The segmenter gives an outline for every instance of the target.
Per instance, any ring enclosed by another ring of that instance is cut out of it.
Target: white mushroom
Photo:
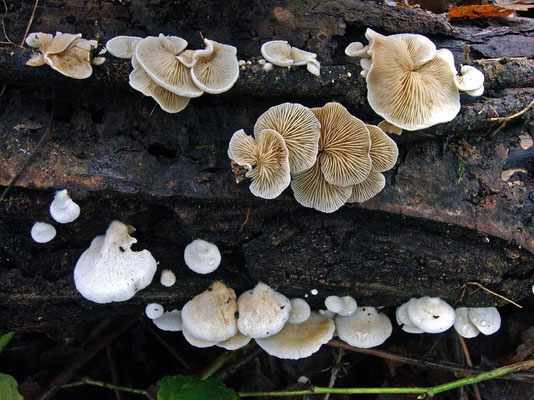
[[[321,66],[319,61],[315,59],[312,59],[306,64],[308,72],[309,72],[316,76],[320,76],[320,68]]]
[[[350,316],[342,316],[338,315],[335,320],[336,331],[340,339],[352,346],[363,348],[369,348],[381,345],[392,334],[392,326],[390,320],[384,313],[380,313],[373,307],[366,306],[358,308],[354,314]]]
[[[454,327],[458,334],[465,338],[473,338],[479,335],[480,332],[474,324],[470,321],[468,314],[468,308],[464,307],[460,307],[455,310],[455,318]]]
[[[68,223],[72,222],[77,219],[80,214],[80,208],[70,197],[66,189],[56,192],[54,199],[50,206],[50,214],[54,220],[60,223]]]
[[[199,348],[206,348],[214,346],[220,342],[217,341],[211,341],[200,339],[194,336],[189,332],[185,329],[182,329],[182,332],[187,342],[193,346]]]
[[[343,303],[342,299],[338,296],[329,296],[325,299],[324,303],[328,310],[332,312],[337,314],[338,313],[343,309]]]
[[[52,240],[56,235],[56,229],[51,225],[47,223],[39,222],[35,222],[31,229],[31,236],[34,241],[38,243],[46,243]]]
[[[176,332],[182,330],[182,324],[181,311],[177,310],[174,310],[169,312],[165,312],[158,318],[152,320],[153,322],[160,330]]]
[[[113,221],[104,236],[98,236],[92,241],[90,246],[81,256],[76,264],[74,271],[74,280],[77,290],[87,299],[97,303],[104,303],[125,301],[134,296],[136,292],[144,288],[150,284],[157,268],[157,263],[148,250],[144,250],[137,252],[131,251],[131,245],[138,241],[129,235],[135,229],[118,221]]]
[[[461,91],[465,91],[467,95],[474,96],[479,96],[483,94],[484,88],[484,76],[482,72],[475,68],[471,66],[462,66],[460,72],[461,75],[455,77],[456,87]]]
[[[238,331],[236,335],[235,335],[231,338],[224,341],[220,342],[215,346],[223,348],[227,350],[236,350],[245,346],[250,342],[251,338],[246,336],[242,334]]]
[[[490,307],[486,308],[469,308],[468,312],[468,316],[470,320],[476,327],[479,331],[485,335],[491,335],[495,333],[500,329],[501,323],[501,319],[500,315],[498,311],[495,307]]]
[[[197,239],[187,245],[184,251],[184,260],[187,266],[193,271],[200,274],[207,274],[216,270],[221,262],[221,255],[219,250],[215,244],[199,239]]]
[[[145,314],[146,314],[148,318],[153,320],[159,318],[163,315],[164,311],[164,309],[162,305],[157,303],[151,303],[146,306],[145,310]]]
[[[136,47],[138,43],[143,38],[134,36],[116,36],[108,41],[105,47],[110,54],[114,56],[119,58],[130,59],[134,55]]]
[[[168,287],[172,287],[176,282],[176,278],[175,274],[170,270],[166,269],[162,271],[160,279],[160,282],[163,286]]]
[[[284,67],[288,67],[292,65],[294,61],[293,58],[292,49],[288,42],[283,40],[277,40],[264,43],[261,48],[261,53],[266,60],[271,63],[278,66]]]
[[[401,325],[402,330],[408,333],[419,334],[424,333],[424,331],[416,327],[411,321],[408,316],[407,311],[408,304],[411,302],[416,302],[417,300],[416,298],[412,298],[407,302],[396,308],[396,320],[399,326]]]
[[[407,314],[409,319],[413,325],[427,333],[441,333],[453,326],[455,317],[454,309],[448,304],[440,298],[433,298],[426,296],[408,303],[407,307]]]
[[[345,54],[350,57],[365,58],[369,58],[372,57],[368,54],[369,46],[365,46],[360,42],[351,42],[345,49]]]
[[[290,299],[291,305],[291,309],[288,320],[289,323],[301,323],[305,321],[310,317],[311,311],[310,307],[306,301],[302,299],[298,298]]]

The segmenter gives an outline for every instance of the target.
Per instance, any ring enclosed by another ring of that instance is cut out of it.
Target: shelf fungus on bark
[[[116,36],[106,42],[106,48],[109,53],[113,56],[118,58],[131,59],[134,54],[137,45],[142,39],[141,37],[131,36]]]
[[[459,77],[457,73],[452,53],[446,49],[436,49],[434,43],[424,36],[416,34],[398,34],[385,36],[367,28],[366,37],[369,41],[369,46],[364,46],[358,42],[351,43],[344,51],[348,56],[361,58],[362,75],[366,78],[369,103],[374,111],[395,127],[391,130],[403,129],[413,131],[453,120],[460,110],[460,101],[459,90],[465,91],[470,96],[480,96],[483,92],[484,75],[473,67],[464,66]]]

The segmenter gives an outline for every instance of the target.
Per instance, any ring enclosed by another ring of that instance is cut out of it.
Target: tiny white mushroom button
[[[411,322],[418,328],[428,333],[440,333],[445,331],[454,325],[455,316],[454,309],[448,304],[440,298],[433,298],[426,296],[407,304],[407,315]]]
[[[497,332],[501,325],[501,319],[500,315],[498,311],[495,307],[490,307],[488,308],[469,308],[468,313],[469,318],[471,322],[475,325],[478,330],[485,335],[491,335]]]
[[[160,282],[163,286],[168,287],[172,287],[176,282],[176,277],[173,271],[167,269],[162,271],[160,279]]]
[[[164,309],[162,305],[157,303],[151,303],[147,305],[145,309],[145,313],[149,319],[156,319],[162,316],[164,312]]]
[[[352,316],[342,316],[338,315],[335,320],[335,325],[339,338],[350,345],[362,348],[369,348],[381,345],[392,334],[392,326],[390,320],[384,313],[380,313],[373,307],[366,306],[359,308]]]
[[[182,330],[182,324],[181,311],[177,310],[174,310],[170,312],[164,312],[162,316],[153,320],[153,322],[160,330],[176,332]]]
[[[187,266],[193,271],[200,274],[206,274],[215,271],[218,267],[221,261],[221,255],[216,245],[200,239],[197,239],[186,246],[184,253],[184,259]]]
[[[309,318],[311,311],[310,307],[306,301],[302,299],[298,298],[290,299],[291,305],[291,310],[289,316],[288,322],[293,323],[301,323],[305,321]]]
[[[454,327],[458,334],[465,338],[473,338],[477,336],[480,332],[474,324],[470,320],[468,314],[469,309],[465,307],[460,307],[455,310],[455,318]]]
[[[56,192],[54,199],[50,206],[50,213],[53,219],[58,222],[63,224],[72,222],[77,219],[80,214],[80,208],[70,197],[66,189]]]
[[[38,243],[46,243],[52,240],[56,235],[56,229],[51,225],[47,223],[39,222],[35,222],[31,230],[31,236],[34,241]]]

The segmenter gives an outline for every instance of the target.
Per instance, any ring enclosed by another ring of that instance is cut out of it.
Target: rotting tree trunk
[[[169,115],[128,87],[129,63],[111,58],[86,81],[71,81],[45,67],[33,69],[22,64],[31,52],[11,46],[0,48],[0,81],[8,85],[0,101],[0,185],[7,185],[36,145],[49,124],[52,109],[51,137],[2,203],[0,227],[0,327],[31,330],[65,326],[77,315],[90,320],[112,313],[140,313],[149,301],[160,301],[168,308],[181,305],[216,279],[224,279],[239,293],[261,280],[274,285],[289,296],[302,296],[314,287],[320,295],[308,299],[318,308],[327,294],[353,294],[361,304],[395,306],[413,296],[438,295],[454,303],[460,296],[464,282],[475,281],[516,301],[528,296],[534,272],[533,177],[532,150],[525,135],[532,135],[531,108],[491,137],[501,122],[487,119],[516,113],[532,102],[533,61],[522,57],[532,57],[534,24],[529,20],[511,21],[510,25],[482,28],[451,26],[444,18],[420,10],[390,7],[379,3],[351,1],[309,2],[233,2],[231,9],[226,2],[82,2],[51,0],[38,9],[32,31],[80,32],[104,41],[118,34],[140,35],[177,34],[187,39],[193,48],[201,47],[199,31],[206,37],[237,46],[239,57],[254,62],[243,71],[237,85],[228,94],[195,98],[182,113]],[[250,133],[257,117],[269,107],[289,100],[317,107],[334,98],[347,106],[355,115],[372,124],[380,121],[366,103],[365,86],[354,60],[344,57],[343,48],[351,41],[362,40],[367,25],[384,33],[414,32],[429,35],[438,45],[452,49],[458,63],[464,63],[464,46],[471,46],[471,62],[485,72],[488,89],[483,97],[464,100],[460,115],[449,123],[394,138],[400,146],[399,163],[387,176],[387,188],[371,201],[326,215],[297,205],[289,189],[276,200],[267,201],[251,196],[246,183],[237,184],[225,152],[231,134],[241,128]],[[170,290],[156,282],[127,302],[105,306],[95,305],[79,297],[72,282],[72,266],[93,237],[103,233],[113,218],[134,225],[140,248],[148,248],[163,267],[175,270],[179,282]],[[256,63],[261,42],[274,38],[286,39],[298,47],[317,52],[323,65],[319,80],[299,68],[264,73]],[[29,230],[35,220],[50,220],[47,209],[55,190],[67,187],[82,208],[82,215],[75,223],[58,226],[58,235],[52,242],[40,246],[31,241]],[[182,254],[186,244],[197,236],[217,243],[223,251],[223,264],[210,276],[195,275],[185,267]],[[33,4],[25,2],[10,5],[5,27],[12,40],[21,41]],[[503,304],[481,290],[463,300],[466,305]],[[520,171],[503,181],[502,172],[515,167]]]

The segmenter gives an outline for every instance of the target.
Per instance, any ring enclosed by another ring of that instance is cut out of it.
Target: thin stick
[[[344,352],[344,349],[340,348],[337,348],[335,352],[335,362],[332,368],[330,380],[328,386],[329,388],[333,388],[335,384],[338,374],[341,368],[341,363]],[[330,396],[330,393],[326,393],[322,400],[328,400]]]
[[[532,99],[532,100],[525,108],[518,112],[509,116],[505,117],[497,117],[489,118],[488,121],[508,121],[517,117],[523,114],[531,108],[534,104],[534,99]]]
[[[464,354],[466,363],[469,367],[473,366],[469,351],[468,350],[467,346],[463,337],[457,333],[456,332],[456,336]],[[478,384],[474,383],[476,384],[473,384],[473,389],[476,400],[482,400]]]
[[[508,302],[516,306],[517,307],[522,309],[523,307],[517,303],[509,299],[504,296],[494,292],[489,289],[488,289],[481,284],[477,282],[467,282],[464,284],[464,288],[460,301],[463,300],[463,296],[465,293],[465,289],[467,285],[473,285],[491,294]]]
[[[111,374],[112,382],[114,385],[118,385],[119,379],[119,377],[115,359],[113,352],[112,346],[111,344],[106,347],[106,354]],[[114,390],[115,394],[116,400],[122,400],[122,395],[120,391],[116,389]]]
[[[239,358],[236,362],[230,365],[226,368],[218,372],[215,376],[219,380],[223,381],[233,375],[238,370],[246,364],[258,356],[263,350],[258,346],[252,347],[252,350],[247,353],[243,356]]]
[[[245,219],[242,223],[238,232],[242,232],[249,219],[250,213],[250,206],[247,210],[247,213]]]
[[[80,381],[64,384],[61,388],[69,388],[84,385],[90,385],[97,386],[109,389],[138,394],[147,396],[147,390],[141,389],[137,389],[121,386],[115,385],[111,383],[107,383],[96,380],[86,377],[85,377]]]
[[[39,0],[35,0],[34,6],[31,14],[30,19],[27,26],[24,36],[21,43],[21,47],[23,47],[25,43],[25,41],[28,35],[35,16],[36,10],[38,6],[39,2]]]
[[[227,364],[237,356],[237,352],[227,351],[218,356],[206,369],[204,369],[199,375],[201,380],[204,380],[210,377],[220,370],[223,366]]]
[[[339,340],[332,340],[327,344],[334,347],[339,347],[348,350],[396,361],[425,368],[430,368],[448,371],[462,375],[471,375],[484,372],[477,368],[469,368],[457,364],[445,362],[440,363],[429,360],[414,358],[403,355],[372,348],[368,349],[364,349],[351,346]],[[534,374],[520,373],[504,377],[503,379],[534,382]]]

